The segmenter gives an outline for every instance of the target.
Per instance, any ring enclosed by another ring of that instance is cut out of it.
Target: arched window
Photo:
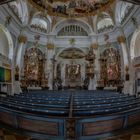
[[[31,28],[37,31],[47,33],[48,29],[48,20],[45,18],[34,17],[31,22],[30,25]]]
[[[32,23],[31,21],[31,25],[35,25],[35,24],[41,27],[42,28],[47,29],[47,22],[45,20],[37,18],[33,18]]]
[[[34,14],[30,22],[30,25],[31,29],[36,30],[34,31],[45,33],[49,33],[51,29],[52,22],[51,17],[47,15],[47,16],[40,12],[38,12]]]
[[[83,28],[78,25],[68,25],[64,27],[58,32],[58,36],[88,36],[88,34]]]
[[[112,19],[111,19],[109,15],[105,14],[102,13],[98,18],[97,23],[97,29],[98,33],[105,32],[103,31],[108,31],[114,28],[114,24]]]

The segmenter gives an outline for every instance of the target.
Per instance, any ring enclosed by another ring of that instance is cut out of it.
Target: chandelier
[[[38,9],[39,10],[44,12],[42,13],[46,13],[52,16],[69,17],[82,17],[90,15],[94,15],[98,13],[99,12],[103,11],[109,7],[115,0],[28,0],[32,5]]]

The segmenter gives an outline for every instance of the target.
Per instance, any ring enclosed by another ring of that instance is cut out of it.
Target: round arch
[[[86,53],[83,49],[75,47],[71,48],[73,47],[68,47],[70,48],[64,48],[57,53],[56,58],[58,58],[62,52],[66,51],[64,50],[75,49],[81,51],[85,56]]]
[[[43,17],[43,15],[40,11],[38,12],[37,12],[34,14],[32,18],[34,18],[42,15]],[[50,16],[48,14],[46,17],[46,20],[47,18],[49,22],[52,23],[52,20]]]
[[[107,27],[108,27],[112,29],[114,28],[114,24],[115,24],[113,17],[107,12],[103,12],[99,14],[98,15],[96,19],[96,32],[100,33],[103,32],[104,32],[106,26]]]
[[[139,45],[140,35],[140,26],[134,33],[131,40],[130,47],[130,55],[132,61],[135,57],[136,57],[140,56],[140,49]]]
[[[5,56],[12,60],[13,56],[13,49],[14,49],[13,45],[13,41],[10,33],[7,28],[6,28],[2,25],[0,23],[0,37],[1,41],[0,42],[0,52]]]
[[[57,34],[63,27],[71,24],[75,24],[78,25],[86,30],[88,34],[91,34],[93,32],[91,26],[89,25],[85,22],[79,19],[78,20],[72,19],[64,19],[66,20],[62,20],[55,25],[52,31],[54,34]]]
[[[46,32],[44,33],[49,33],[51,31],[51,27],[52,21],[50,16],[49,15],[45,16],[40,12],[36,12],[32,17],[30,20],[30,26],[34,25],[38,25],[38,26],[43,28],[43,30],[44,28]],[[44,26],[41,26],[42,25]]]

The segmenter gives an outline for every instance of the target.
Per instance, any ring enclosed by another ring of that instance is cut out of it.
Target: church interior
[[[140,46],[140,0],[48,0],[1,0],[0,3],[0,140],[140,140]]]

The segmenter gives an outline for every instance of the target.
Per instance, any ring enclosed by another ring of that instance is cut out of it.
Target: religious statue
[[[44,80],[44,76],[43,78],[44,73],[43,69],[45,61],[45,57],[42,53],[38,48],[34,47],[35,48],[31,48],[27,50],[26,51],[24,58],[24,76],[26,79],[25,78],[26,82],[27,80],[28,86],[41,86],[42,84],[42,80]]]
[[[113,78],[113,71],[111,67],[112,66],[110,66],[107,71],[107,75],[109,76],[107,76],[109,80],[112,80]]]
[[[100,81],[103,81],[104,82],[104,86],[111,86],[109,85],[117,86],[119,84],[121,76],[120,63],[120,58],[119,51],[114,48],[111,48],[111,47],[107,49],[101,54],[100,60],[101,70],[100,74],[101,73]]]

